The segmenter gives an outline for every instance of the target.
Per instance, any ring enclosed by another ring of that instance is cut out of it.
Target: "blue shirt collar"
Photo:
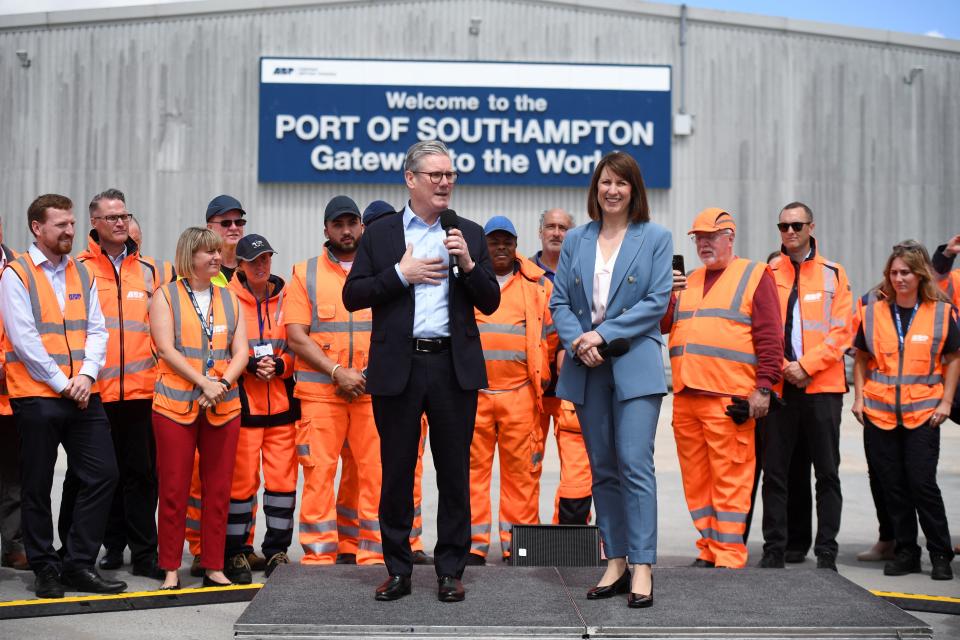
[[[411,224],[415,222],[424,227],[431,229],[439,225],[439,217],[433,225],[428,225],[424,220],[414,213],[409,202],[404,209],[402,221],[403,221],[403,227],[405,230],[409,228]]]

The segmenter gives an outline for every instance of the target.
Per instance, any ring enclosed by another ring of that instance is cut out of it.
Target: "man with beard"
[[[296,356],[294,396],[301,401],[301,417],[296,426],[296,450],[305,475],[301,499],[299,533],[304,564],[334,564],[339,550],[334,485],[340,453],[346,442],[357,466],[359,531],[356,564],[375,564],[384,562],[377,518],[381,474],[379,440],[374,423],[370,396],[365,393],[365,374],[370,342],[371,314],[369,309],[346,311],[340,294],[353,263],[363,228],[357,203],[341,194],[329,202],[324,213],[325,252],[294,266],[289,295],[283,308],[289,346]]]
[[[543,393],[550,381],[550,360],[559,347],[548,305],[553,286],[542,270],[529,260],[517,255],[517,232],[511,221],[503,216],[495,216],[486,223],[484,229],[493,269],[501,289],[501,301],[497,310],[489,315],[476,311],[476,317],[485,359],[488,384],[479,394],[476,420],[470,455],[471,524],[472,543],[468,564],[483,564],[490,545],[492,526],[490,487],[495,447],[499,452],[500,470],[499,528],[502,559],[507,562],[511,553],[512,526],[539,524],[539,481],[544,450],[540,422]]]
[[[83,592],[116,593],[126,590],[125,582],[102,579],[94,567],[105,529],[118,473],[110,431],[96,381],[105,360],[108,337],[92,271],[70,257],[76,225],[71,199],[53,193],[38,197],[29,207],[27,219],[35,240],[26,254],[9,263],[0,280],[0,302],[5,330],[3,349],[7,355],[6,377],[13,410],[20,430],[22,459],[30,462],[22,467],[22,524],[27,557],[36,576],[36,595],[41,598],[63,598],[64,586]],[[69,468],[80,481],[72,523],[65,542],[63,560],[54,549],[50,494],[59,445],[64,445]]]

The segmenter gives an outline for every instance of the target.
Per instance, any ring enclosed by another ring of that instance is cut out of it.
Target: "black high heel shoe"
[[[628,597],[628,608],[647,608],[652,606],[653,602],[653,576],[651,573],[651,588],[649,594],[638,594],[631,591]]]
[[[202,588],[217,588],[233,586],[235,584],[231,582],[222,583],[215,581],[205,574],[202,581]]]
[[[629,591],[631,580],[631,575],[629,569],[625,568],[624,573],[613,583],[609,585],[594,587],[588,590],[586,597],[591,600],[610,598],[616,595],[627,593]]]
[[[158,591],[170,591],[177,590],[181,589],[181,585],[178,577],[177,584],[170,586],[162,586],[158,588]]]

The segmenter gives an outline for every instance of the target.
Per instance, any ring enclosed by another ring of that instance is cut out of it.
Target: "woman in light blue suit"
[[[563,243],[550,304],[553,320],[569,359],[560,374],[556,395],[575,403],[593,473],[593,495],[608,565],[599,583],[586,594],[592,600],[629,592],[628,605],[636,609],[653,605],[652,564],[656,562],[657,530],[656,482],[654,472],[654,439],[662,396],[666,393],[659,322],[667,307],[672,284],[672,239],[669,230],[649,221],[649,207],[638,164],[627,153],[613,152],[602,158],[592,178],[587,202],[591,222],[568,232]],[[597,349],[618,339],[630,341],[628,353],[605,360]]]

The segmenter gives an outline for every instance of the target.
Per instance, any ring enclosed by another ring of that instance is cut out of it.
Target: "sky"
[[[914,0],[907,2],[900,0],[807,0],[800,1],[748,0],[688,0],[688,6],[792,18],[955,39],[960,39],[960,0]],[[168,3],[176,0],[0,0],[0,15],[85,8],[95,8]],[[669,4],[681,4],[681,0],[657,0]]]

